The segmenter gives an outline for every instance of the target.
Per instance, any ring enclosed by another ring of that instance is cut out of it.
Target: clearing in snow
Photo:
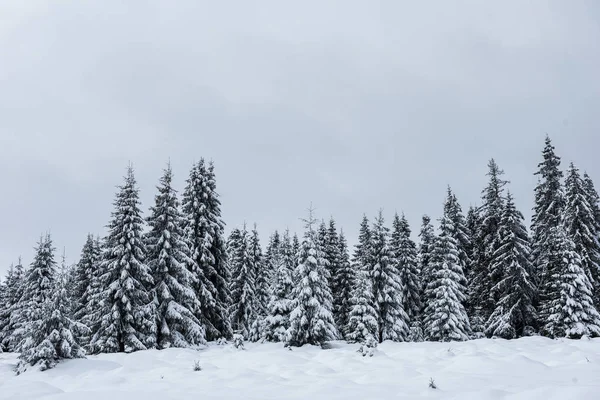
[[[333,341],[327,350],[311,346],[287,350],[280,344],[245,344],[245,350],[236,349],[232,344],[220,346],[212,343],[204,350],[175,349],[142,351],[131,354],[103,354],[82,359],[63,361],[55,368],[41,373],[34,368],[16,377],[13,370],[17,362],[17,354],[0,354],[0,399],[89,400],[128,400],[209,399],[262,400],[307,399],[311,400],[396,399],[530,400],[534,399],[553,400],[596,400],[600,398],[600,339],[552,340],[540,337],[530,337],[511,341],[483,339],[465,342],[439,343],[382,343],[371,358],[357,353],[358,346]],[[432,379],[437,389],[429,388]],[[201,369],[195,371],[196,360]]]

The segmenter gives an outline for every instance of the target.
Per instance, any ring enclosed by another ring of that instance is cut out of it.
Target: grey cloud
[[[520,209],[529,216],[536,168],[545,133],[550,134],[565,162],[573,160],[600,181],[600,170],[594,158],[599,144],[597,114],[600,104],[600,12],[596,2],[506,2],[495,4],[473,1],[443,2],[353,1],[309,2],[180,1],[176,3],[151,1],[118,3],[6,2],[0,6],[0,169],[4,190],[0,203],[4,216],[0,231],[0,271],[21,254],[27,263],[32,259],[32,247],[41,232],[51,229],[58,247],[66,247],[70,261],[75,261],[87,231],[102,233],[110,215],[113,196],[129,160],[135,165],[145,210],[150,206],[161,169],[170,157],[181,189],[191,163],[203,156],[215,161],[225,220],[230,226],[257,221],[264,239],[274,228],[301,231],[300,219],[312,200],[320,217],[334,215],[353,241],[363,212],[372,215],[382,206],[388,219],[395,210],[406,213],[414,231],[418,229],[421,214],[439,215],[447,183],[455,189],[464,207],[477,202],[485,180],[487,159],[494,157],[505,170]]]

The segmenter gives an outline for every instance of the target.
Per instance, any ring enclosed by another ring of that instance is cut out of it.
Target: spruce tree
[[[398,270],[394,262],[394,256],[389,243],[389,230],[385,225],[381,209],[371,229],[371,263],[367,268],[372,281],[374,298],[378,315],[379,334],[377,339],[381,342],[386,340],[399,341],[407,341],[409,336],[409,318],[404,308],[404,301],[403,294],[405,290]]]
[[[470,267],[472,263],[470,256],[472,245],[471,233],[468,227],[466,219],[456,196],[448,186],[446,202],[444,207],[449,218],[451,219],[454,231],[452,233],[456,240],[458,245],[459,257],[464,269],[465,275],[469,275]]]
[[[17,368],[17,374],[22,373],[30,366],[37,366],[42,371],[52,368],[62,359],[82,358],[86,354],[78,342],[76,337],[84,335],[89,329],[84,325],[69,318],[68,313],[68,295],[64,278],[52,283],[52,289],[44,295],[42,302],[36,305],[35,312],[31,313],[26,329],[25,339],[22,345],[22,352],[19,357],[20,362]]]
[[[582,179],[577,168],[571,162],[565,183],[565,198],[566,202],[565,207],[564,220],[567,235],[574,241],[575,249],[581,260],[581,265],[592,285],[592,294],[596,302],[598,302],[598,290],[600,290],[600,250],[599,233],[597,229],[597,222],[594,208],[590,202],[590,196]]]
[[[17,265],[10,268],[4,282],[5,292],[4,297],[4,301],[0,306],[0,318],[2,322],[0,322],[0,349],[7,351],[15,351],[17,343],[14,335],[15,327],[17,321],[16,317],[19,312],[19,305],[23,292],[24,272],[20,257]]]
[[[245,339],[249,339],[253,322],[255,318],[256,303],[255,272],[254,265],[250,248],[248,233],[245,226],[242,230],[236,228],[231,233],[229,237],[227,246],[229,255],[230,268],[233,273],[233,277],[231,283],[231,291],[232,301],[229,313],[231,317],[231,325],[235,333],[242,335]]]
[[[542,162],[538,164],[538,170],[535,174],[538,178],[538,184],[535,189],[535,203],[531,226],[532,244],[532,258],[535,270],[536,284],[542,288],[552,284],[545,279],[550,275],[548,270],[550,247],[550,232],[561,224],[565,205],[565,199],[561,181],[564,173],[560,170],[561,160],[556,154],[550,138],[546,136]]]
[[[467,312],[470,318],[470,323],[472,331],[477,336],[483,336],[486,322],[481,314],[479,305],[477,302],[479,292],[477,276],[481,271],[477,266],[478,261],[484,257],[485,250],[481,240],[482,236],[480,232],[482,221],[479,208],[472,206],[469,209],[466,220],[467,228],[471,236],[471,247],[469,251],[469,257],[471,261],[471,265],[466,272],[467,286]]]
[[[194,279],[189,267],[193,262],[190,249],[186,241],[182,226],[182,218],[176,192],[172,185],[172,171],[169,164],[160,180],[154,206],[150,210],[150,215],[148,219],[149,231],[146,235],[145,240],[147,251],[147,263],[154,281],[154,302],[157,331],[156,336],[156,342],[159,349],[174,347],[186,348],[200,345],[205,343],[205,331],[203,325],[196,316],[197,311],[201,309],[201,305],[192,286]]]
[[[193,166],[184,191],[182,203],[182,209],[184,217],[183,224],[186,238],[190,246],[191,254],[196,266],[191,271],[198,283],[194,287],[196,294],[202,305],[202,314],[205,319],[205,327],[207,340],[215,340],[221,337],[232,338],[232,333],[227,311],[231,301],[231,295],[229,291],[230,273],[226,256],[226,245],[224,237],[224,224],[221,218],[220,201],[216,189],[216,184],[213,164],[206,165],[202,158],[199,163]]]
[[[503,192],[505,184],[509,183],[501,178],[504,173],[492,158],[488,164],[489,170],[489,183],[482,193],[481,222],[477,240],[482,248],[478,258],[475,262],[473,273],[473,281],[474,289],[470,300],[476,304],[474,308],[474,316],[487,320],[493,311],[500,295],[493,290],[502,277],[501,271],[494,270],[494,255],[499,246],[499,230],[505,201]]]
[[[98,258],[99,254],[96,254],[93,235],[88,234],[81,252],[80,260],[76,265],[74,270],[75,280],[75,284],[73,292],[73,296],[75,300],[75,308],[74,313],[75,315],[79,314],[87,302],[85,298],[88,287],[91,285],[91,272],[97,268]]]
[[[266,319],[265,334],[266,340],[274,342],[285,342],[287,331],[289,327],[289,316],[292,306],[292,299],[293,281],[292,276],[295,266],[295,257],[293,253],[290,235],[287,229],[278,247],[278,253],[276,267],[273,279],[273,289],[268,309],[269,313]]]
[[[592,285],[586,273],[581,264],[581,259],[576,250],[576,245],[567,235],[564,228],[560,225],[552,229],[548,238],[548,280],[550,284],[542,305],[542,314],[544,325],[542,331],[546,336],[555,337],[580,338],[584,335],[594,337],[600,336],[600,315],[593,304],[592,295]]]
[[[433,225],[429,216],[425,215],[422,218],[422,223],[419,235],[420,240],[418,252],[418,258],[421,281],[421,291],[420,295],[421,303],[421,314],[432,299],[428,298],[427,295],[430,294],[426,289],[429,284],[433,280],[434,266],[433,258],[436,238]]]
[[[503,271],[503,276],[494,289],[500,295],[500,299],[487,322],[486,333],[489,337],[496,336],[508,339],[520,337],[525,335],[529,327],[533,327],[537,318],[534,303],[536,289],[531,277],[533,269],[530,259],[530,251],[529,238],[523,220],[523,216],[516,208],[510,193],[508,193],[505,207],[503,213],[500,230],[500,244],[494,255],[494,264],[493,269]]]
[[[346,329],[346,340],[351,343],[365,343],[369,337],[376,338],[379,332],[377,311],[374,299],[370,276],[363,270],[357,272],[349,300],[350,309],[347,328]]]
[[[411,231],[408,222],[404,214],[400,217],[396,213],[393,222],[393,229],[391,237],[391,248],[394,255],[394,262],[398,271],[403,290],[402,296],[403,300],[403,307],[408,317],[407,324],[409,325],[411,333],[411,340],[416,340],[422,336],[422,330],[420,322],[421,304],[420,294],[421,288],[418,263],[418,257],[415,243],[410,239]]]
[[[300,252],[300,242],[298,237],[295,233],[292,240],[292,249],[295,259],[295,266],[299,265],[300,260],[299,256]]]
[[[449,217],[445,213],[440,222],[440,234],[436,240],[433,257],[432,280],[426,288],[426,297],[430,300],[424,311],[424,329],[427,340],[434,341],[461,341],[468,340],[470,329],[468,316],[463,305],[466,295],[466,287],[460,282],[464,282],[464,272],[461,265],[457,242],[453,235],[454,228]]]
[[[333,280],[335,291],[333,294],[334,302],[334,318],[341,334],[345,337],[346,333],[346,328],[349,324],[350,314],[352,306],[351,299],[355,276],[355,271],[350,261],[348,246],[344,233],[341,231],[338,238],[339,254],[338,268],[335,276]]]
[[[81,256],[74,270],[74,277],[75,283],[73,291],[74,297],[74,305],[73,316],[74,320],[87,326],[90,328],[90,333],[94,332],[95,325],[97,321],[91,319],[98,307],[97,300],[101,290],[99,281],[100,273],[101,251],[99,240],[88,234],[86,241],[82,249]],[[88,345],[91,338],[91,336],[77,338],[80,344],[84,346]]]
[[[585,193],[586,197],[591,208],[596,222],[596,230],[600,235],[600,197],[596,189],[593,181],[589,175],[585,171],[583,178]]]
[[[372,262],[371,235],[371,231],[369,225],[369,221],[365,214],[363,216],[359,231],[358,242],[355,246],[352,262],[354,265],[355,270],[368,270],[368,269]]]
[[[277,271],[282,260],[281,253],[281,237],[278,231],[275,231],[271,236],[268,243],[264,257],[265,267],[269,275],[271,280],[270,285],[274,285],[275,275]]]
[[[341,269],[342,257],[340,246],[340,239],[337,230],[335,221],[332,216],[326,230],[325,239],[323,244],[324,248],[325,258],[328,263],[329,283],[331,292],[333,297],[333,307],[334,319],[336,322],[336,326],[340,327],[340,331],[342,331],[341,327],[344,327],[347,322],[340,313],[341,304],[345,301],[341,298],[342,287],[339,286]]]
[[[103,274],[100,279],[102,289],[98,305],[99,325],[91,340],[91,348],[94,353],[131,352],[156,347],[156,326],[153,300],[151,290],[154,283],[146,262],[147,253],[142,231],[144,223],[140,209],[139,192],[131,165],[128,169],[124,184],[120,186],[114,204],[115,209],[112,214],[112,218],[108,226],[109,232],[105,241],[106,247],[103,256],[101,269]]]
[[[268,314],[268,306],[271,295],[271,280],[272,278],[270,269],[267,264],[263,255],[258,232],[255,224],[251,235],[249,247],[251,266],[254,272],[255,282],[255,299],[252,326],[250,336],[250,340],[254,341],[258,341],[264,338],[265,332],[265,320]]]
[[[337,332],[331,309],[332,298],[327,278],[326,262],[322,251],[319,247],[317,233],[314,228],[315,222],[312,208],[306,221],[306,229],[299,253],[299,262],[294,272],[296,285],[293,290],[293,306],[290,316],[290,326],[287,336],[287,345],[299,347],[306,344],[321,345],[337,337]]]
[[[14,351],[21,352],[27,338],[31,331],[31,322],[39,320],[44,306],[51,298],[57,273],[57,264],[54,258],[54,253],[55,249],[50,235],[46,234],[45,236],[41,237],[36,248],[36,254],[34,260],[26,272],[23,282],[22,289],[22,294],[13,313],[11,315],[11,323],[13,327],[12,336],[10,340],[14,345],[13,347]]]

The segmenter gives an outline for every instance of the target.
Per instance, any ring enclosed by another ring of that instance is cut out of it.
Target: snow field
[[[530,400],[534,399],[553,400],[600,400],[600,339],[566,340],[552,340],[540,337],[509,341],[484,339],[466,342],[442,343],[385,343],[380,345],[372,358],[362,356],[356,352],[358,346],[337,342],[332,343],[333,348],[326,350],[310,346],[288,350],[280,344],[246,344],[246,350],[235,349],[231,344],[220,346],[212,344],[202,351],[184,349],[154,350],[125,354],[106,354],[62,362],[54,369],[43,372],[32,369],[17,377],[12,370],[16,364],[17,354],[0,354],[0,399],[21,400],[39,399],[50,400],[118,400],[221,399],[260,400],[307,399],[312,400],[391,399]],[[429,389],[429,378],[434,379],[438,389]],[[203,369],[197,372],[192,369],[197,359]]]

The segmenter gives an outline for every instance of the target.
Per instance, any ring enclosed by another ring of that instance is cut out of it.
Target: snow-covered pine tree
[[[224,233],[224,224],[221,218],[220,201],[216,189],[214,166],[211,162],[207,168],[203,159],[192,167],[183,196],[182,205],[184,231],[196,266],[191,271],[197,280],[195,287],[196,294],[202,305],[202,314],[205,327],[207,340],[215,340],[221,337],[232,338],[231,326],[227,313],[228,308],[231,303],[231,296],[229,289],[231,275],[226,257]]]
[[[76,319],[80,319],[77,316],[85,306],[87,302],[85,298],[88,287],[91,285],[91,272],[96,269],[98,261],[98,254],[96,254],[94,244],[94,238],[92,234],[88,234],[86,240],[82,249],[80,259],[76,265],[74,271],[74,276],[75,283],[72,294],[74,299],[74,314]]]
[[[24,272],[20,257],[17,265],[10,268],[4,282],[5,290],[4,301],[0,306],[0,318],[2,322],[0,322],[0,349],[7,351],[15,351],[17,343],[13,334],[15,326],[19,303],[23,292]]]
[[[295,233],[292,239],[292,250],[295,257],[295,261],[294,266],[295,264],[294,270],[300,261],[299,255],[300,253],[300,242],[298,237],[296,233]]]
[[[372,281],[374,298],[378,315],[378,322],[379,328],[378,339],[380,343],[386,340],[397,341],[406,341],[409,337],[409,318],[404,308],[404,289],[400,274],[394,262],[394,256],[389,243],[389,230],[384,223],[383,212],[380,210],[371,230],[371,263],[367,270]]]
[[[154,306],[151,290],[153,285],[153,280],[146,262],[146,248],[143,238],[143,229],[144,221],[141,216],[139,194],[132,166],[130,164],[122,186],[116,196],[112,218],[108,226],[109,232],[105,242],[106,246],[103,256],[101,270],[103,274],[100,278],[102,292],[97,296],[101,299],[98,303],[98,330],[94,333],[90,345],[93,353],[130,352],[156,347],[156,328]]]
[[[481,222],[477,240],[482,247],[482,251],[478,253],[479,257],[474,263],[472,284],[474,288],[471,299],[475,306],[473,318],[481,318],[487,321],[499,299],[499,294],[492,290],[500,280],[502,276],[500,271],[493,270],[494,261],[493,257],[499,245],[499,232],[504,204],[504,187],[508,182],[502,179],[503,172],[492,158],[488,164],[489,170],[489,183],[482,193]]]
[[[287,334],[286,345],[299,347],[306,344],[321,345],[337,337],[338,333],[336,329],[331,307],[332,298],[327,279],[327,272],[323,253],[318,244],[318,240],[312,208],[310,208],[308,217],[305,221],[306,227],[304,238],[299,251],[299,263],[294,272],[296,285],[293,290],[293,308],[290,314],[290,327]]]
[[[182,226],[182,218],[176,192],[172,185],[172,171],[169,163],[160,180],[154,206],[150,210],[148,221],[149,230],[145,237],[147,252],[147,264],[154,281],[154,294],[156,325],[156,344],[159,349],[174,347],[184,348],[195,347],[205,343],[205,329],[195,314],[201,309],[201,305],[192,286],[195,278],[189,270],[189,266],[193,263],[190,250],[187,243]]]
[[[281,249],[281,236],[277,230],[271,235],[268,243],[264,257],[265,266],[271,279],[270,286],[273,286],[276,272],[279,268],[279,264],[282,262]]]
[[[534,327],[537,317],[534,302],[536,294],[536,288],[531,279],[533,268],[530,259],[530,249],[528,233],[523,221],[523,216],[516,208],[511,194],[508,192],[500,227],[500,244],[494,255],[494,270],[502,271],[503,277],[493,290],[499,294],[500,299],[487,322],[485,332],[489,337],[496,336],[507,339],[511,339],[524,336],[529,327]]]
[[[592,285],[592,295],[596,303],[598,302],[598,290],[600,290],[600,245],[597,227],[597,223],[592,204],[589,201],[590,197],[586,189],[585,184],[581,177],[577,168],[571,162],[565,182],[565,190],[566,200],[564,216],[564,221],[567,235],[574,241],[575,246],[575,250],[580,257],[581,262],[581,266],[586,273]]]
[[[371,245],[371,232],[368,219],[366,215],[363,215],[359,231],[358,242],[355,246],[352,261],[355,267],[355,270],[367,270],[371,263],[372,256]]]
[[[36,305],[36,311],[30,314],[30,319],[27,324],[25,338],[22,347],[22,352],[19,358],[20,362],[17,367],[17,374],[23,373],[29,366],[37,366],[42,371],[52,368],[62,359],[82,358],[86,354],[78,342],[76,337],[87,336],[85,332],[89,330],[86,326],[71,319],[68,315],[69,301],[66,286],[67,282],[62,278],[51,282],[52,286],[48,297],[44,298],[42,303]]]
[[[340,280],[340,274],[344,274],[341,270],[342,257],[340,245],[340,238],[337,231],[335,220],[331,216],[327,229],[325,237],[324,249],[325,257],[328,263],[329,280],[330,288],[333,298],[333,313],[336,324],[341,334],[347,321],[340,313],[341,304],[346,300],[341,297],[343,288],[339,286]]]
[[[89,337],[82,337],[78,338],[80,344],[84,346],[88,352],[92,352],[89,346],[92,337],[98,331],[102,319],[101,308],[100,306],[103,301],[103,283],[101,278],[104,274],[103,263],[105,252],[107,248],[105,240],[101,240],[97,235],[93,240],[93,257],[96,261],[92,264],[88,264],[89,268],[85,274],[89,275],[89,283],[83,296],[84,301],[82,302],[83,306],[80,310],[75,312],[74,319],[90,328]]]
[[[51,298],[56,277],[57,271],[57,264],[54,258],[54,253],[55,249],[50,235],[48,234],[41,237],[36,248],[36,254],[34,260],[25,274],[22,287],[22,294],[13,313],[11,315],[11,323],[13,327],[13,332],[10,340],[14,345],[14,351],[21,352],[31,330],[30,322],[39,320],[43,305]]]
[[[82,249],[80,260],[76,265],[74,271],[74,278],[75,284],[73,288],[73,319],[91,328],[89,332],[93,334],[97,322],[91,319],[98,307],[98,295],[101,290],[99,279],[100,275],[101,250],[99,240],[89,233]],[[77,338],[78,342],[83,346],[87,346],[92,336],[86,336]]]
[[[549,242],[550,231],[562,223],[565,201],[562,183],[563,172],[560,170],[561,160],[556,154],[550,138],[546,136],[542,162],[538,164],[538,170],[535,174],[538,178],[538,184],[535,189],[535,203],[531,226],[532,243],[532,257],[535,270],[534,280],[543,293],[546,287],[552,283],[544,281],[549,276],[548,269],[550,240]]]
[[[434,266],[433,258],[436,238],[431,219],[427,214],[422,217],[422,223],[419,235],[420,240],[418,252],[418,258],[421,281],[421,291],[420,295],[421,303],[421,316],[425,308],[432,299],[428,298],[427,295],[430,294],[426,289],[429,284],[433,280]]]
[[[422,331],[420,314],[422,305],[420,297],[421,293],[421,285],[418,264],[418,257],[415,243],[410,239],[411,231],[408,222],[404,214],[401,217],[396,213],[394,217],[390,244],[394,257],[394,262],[398,271],[403,290],[402,296],[403,300],[403,307],[408,317],[407,323],[410,329],[410,340],[418,341],[422,336]]]
[[[596,230],[600,236],[600,197],[595,187],[594,183],[592,179],[587,172],[584,172],[583,179],[586,197],[590,206],[595,217],[596,223]]]
[[[361,270],[356,273],[353,286],[349,300],[350,311],[349,313],[348,324],[346,328],[346,340],[351,343],[364,343],[369,337],[376,338],[379,332],[377,312],[373,295],[373,291],[370,277],[366,270]]]
[[[278,255],[279,262],[276,263],[276,268],[273,279],[273,289],[268,309],[270,314],[266,317],[265,336],[266,340],[274,342],[285,342],[287,331],[289,327],[289,316],[292,306],[292,299],[293,281],[292,276],[295,266],[295,257],[293,252],[289,230],[286,230],[280,243],[279,248]]]
[[[263,255],[258,232],[255,224],[251,235],[249,249],[252,268],[254,270],[255,284],[254,319],[253,320],[249,339],[255,342],[263,339],[265,335],[265,320],[268,314],[268,306],[271,296],[271,284],[272,278],[270,269],[267,264]]]
[[[563,226],[552,228],[548,240],[548,278],[547,282],[551,282],[543,300],[541,312],[544,324],[542,331],[545,335],[552,337],[566,337],[576,339],[585,336],[595,337],[600,336],[600,315],[593,304],[592,295],[592,285],[581,265],[581,260],[576,251],[576,246],[572,239],[568,237]]]
[[[424,331],[426,339],[432,341],[461,341],[468,340],[470,331],[469,320],[463,304],[466,294],[466,289],[461,282],[464,282],[464,274],[459,257],[458,244],[452,233],[454,229],[452,222],[445,213],[440,222],[440,233],[435,242],[433,259],[432,278],[426,289],[426,296],[429,301],[424,312]]]
[[[459,254],[459,257],[463,265],[465,276],[469,274],[471,263],[470,253],[472,245],[471,233],[467,225],[467,221],[462,211],[462,208],[455,195],[449,185],[447,192],[447,197],[445,207],[448,216],[452,221],[454,230],[453,235],[457,241]]]
[[[467,285],[467,312],[470,318],[470,323],[472,331],[478,336],[482,336],[485,329],[485,321],[482,316],[478,305],[476,301],[478,295],[477,278],[478,269],[476,263],[483,257],[484,251],[484,247],[481,238],[480,229],[482,225],[481,221],[480,210],[478,207],[471,206],[467,214],[466,222],[468,231],[471,235],[471,247],[469,250],[469,257],[471,261],[471,265],[466,273]]]
[[[355,271],[350,261],[350,257],[347,242],[343,231],[341,231],[338,237],[339,253],[338,269],[333,280],[335,289],[333,294],[334,300],[334,317],[341,335],[345,337],[347,327],[349,323],[350,313],[352,306],[350,300],[354,284],[355,275]]]
[[[235,333],[242,335],[247,340],[250,336],[252,324],[255,317],[255,303],[256,299],[255,276],[255,271],[250,248],[248,233],[245,224],[242,230],[236,228],[231,233],[228,240],[227,247],[229,257],[230,269],[233,273],[233,277],[231,281],[231,293],[232,301],[229,312],[231,319],[231,325]]]

